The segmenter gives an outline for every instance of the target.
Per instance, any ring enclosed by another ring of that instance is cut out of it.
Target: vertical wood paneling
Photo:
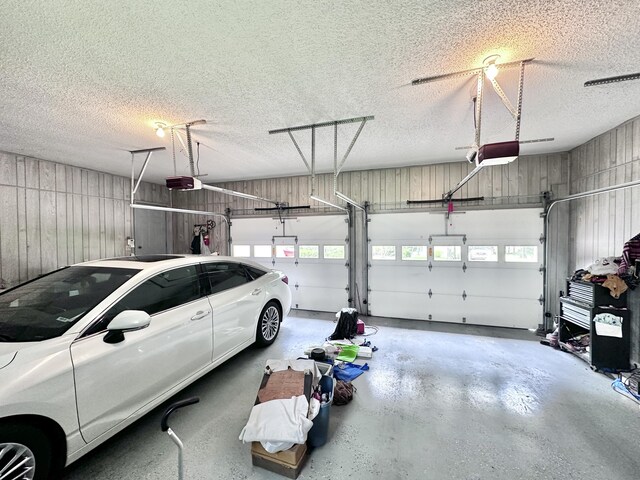
[[[55,164],[50,162],[44,161],[39,161],[38,164],[39,169],[40,185],[39,189],[54,191],[56,188],[56,168]]]
[[[55,192],[48,190],[40,190],[40,221],[39,225],[40,233],[41,265],[42,268],[41,273],[45,273],[56,269],[58,252],[57,245],[57,225],[56,202]],[[55,179],[47,184],[48,187],[55,187]],[[41,185],[45,182],[41,178]],[[50,162],[39,162],[42,164]]]
[[[467,184],[467,196],[471,198],[480,196],[479,183],[478,175],[475,175]],[[469,174],[473,170],[474,166],[471,164],[467,164],[467,171],[465,176]],[[478,204],[475,201],[474,204]]]
[[[431,175],[431,170],[429,166],[421,166],[420,169],[421,181],[420,179],[421,194],[420,198],[425,200],[434,199],[433,194],[430,187]]]
[[[28,280],[28,269],[27,224],[27,215],[26,188],[18,188],[17,195],[17,214],[18,236],[18,245],[17,258],[19,273],[19,277],[18,281],[21,282]],[[16,283],[13,279],[5,278],[5,280],[12,283]],[[20,177],[18,177],[18,183],[20,183]],[[18,168],[20,165],[20,161],[18,161]],[[25,181],[23,175],[23,186]],[[19,167],[17,171],[21,171]],[[24,162],[21,163],[24,167]]]
[[[491,169],[492,179],[492,189],[491,196],[495,198],[492,203],[497,204],[502,204],[502,181],[503,175],[502,166],[496,166]]]
[[[55,267],[67,265],[69,263],[67,259],[68,250],[67,239],[68,230],[67,221],[67,202],[66,193],[55,193],[56,236],[57,256],[56,260]],[[58,183],[56,189],[59,186]]]
[[[66,213],[65,217],[66,221],[66,226],[64,234],[66,242],[67,253],[66,254],[66,263],[71,264],[75,262],[74,257],[74,231],[73,224],[74,226],[73,199],[73,195],[69,193],[65,194]],[[67,171],[67,179],[69,179],[69,171]]]
[[[26,261],[27,259],[27,279],[34,278],[42,273],[41,239],[40,238],[41,231],[40,226],[40,195],[37,189],[26,188],[26,230],[27,252]],[[37,169],[35,169],[35,174],[37,174]]]
[[[128,179],[47,161],[0,152],[0,218],[0,274],[10,286],[65,265],[101,257],[125,254],[126,237],[131,236],[131,216],[128,204]],[[156,203],[160,200],[168,202],[169,196],[167,189],[158,185],[151,187],[144,181],[138,199]],[[2,185],[14,185],[18,187],[2,187]],[[6,188],[13,189],[11,195]]]
[[[422,167],[410,167],[409,170],[409,194],[407,199],[414,200],[426,199],[427,198],[422,196],[422,190],[421,173]]]
[[[13,186],[17,185],[17,164],[15,156],[10,155],[6,154],[0,152],[0,184],[5,185],[9,185]]]
[[[640,232],[640,186],[632,188],[593,196],[571,202],[569,206],[570,228],[569,239],[570,263],[568,267],[570,271],[587,266],[601,256],[620,255],[624,243],[631,237]],[[572,194],[594,189],[616,185],[640,179],[640,116],[603,134],[576,148],[569,153],[569,162],[567,166],[571,173],[570,184]],[[632,329],[635,336],[631,340],[633,345],[640,344],[639,329],[633,328],[639,324],[640,320],[639,312],[632,312]],[[638,351],[634,348],[635,356],[632,361],[638,362]],[[551,181],[555,181],[555,176],[550,171]]]
[[[16,163],[17,185],[20,187],[26,187],[26,163],[25,157],[17,156],[16,159]]]
[[[84,261],[84,242],[85,240],[83,222],[83,197],[80,195],[72,195],[73,209],[73,222],[71,231],[73,236],[73,263],[81,262]],[[75,177],[74,182],[75,184]]]
[[[631,212],[629,212],[631,219],[631,234],[628,238],[637,234],[640,233],[640,187],[636,187],[631,190]],[[640,161],[635,161],[632,165],[632,179],[640,179]],[[639,142],[640,142],[640,138],[634,137]]]
[[[40,189],[40,177],[39,160],[27,157],[24,159],[25,169],[25,184],[27,188]]]
[[[375,208],[380,208],[381,198],[381,187],[382,171],[377,170],[372,172],[371,179],[372,185],[371,189],[372,193],[372,202]]]
[[[18,190],[16,187],[0,186],[0,204],[2,207],[0,210],[0,277],[9,284],[19,278],[19,264],[15,258],[18,251],[18,225],[17,221],[18,203]],[[13,178],[14,184],[16,179],[14,174]],[[15,173],[15,162],[13,165]]]

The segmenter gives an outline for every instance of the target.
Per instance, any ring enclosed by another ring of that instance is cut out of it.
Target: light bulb
[[[165,132],[163,127],[159,126],[156,129],[156,135],[161,138],[162,138],[165,136]]]
[[[490,80],[494,80],[498,73],[498,69],[495,64],[496,63],[492,63],[487,67],[486,68],[486,75]]]

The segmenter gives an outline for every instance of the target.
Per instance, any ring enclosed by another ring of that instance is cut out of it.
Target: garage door
[[[540,270],[542,250],[540,238],[544,228],[539,209],[490,210],[453,213],[446,225],[448,236],[443,235],[445,231],[445,219],[442,213],[408,213],[372,215],[369,229],[371,266],[369,278],[370,289],[369,302],[372,315],[520,328],[536,328],[541,321],[543,308],[539,300],[543,290],[543,277]]]
[[[286,220],[284,237],[281,222],[276,219],[233,219],[231,230],[233,256],[249,258],[267,267],[282,270],[289,278],[293,307],[301,309],[334,312],[348,305],[348,269],[346,265],[348,252],[346,241],[348,234],[348,226],[343,215],[312,216]]]

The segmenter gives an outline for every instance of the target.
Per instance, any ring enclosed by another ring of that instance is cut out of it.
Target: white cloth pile
[[[313,424],[312,420],[319,412],[319,402],[313,398],[311,406],[303,394],[289,399],[275,399],[256,405],[252,408],[248,422],[241,432],[239,439],[244,443],[259,441],[268,453],[274,453],[291,448],[295,444],[306,443],[307,435]],[[297,371],[311,371],[314,377],[313,384],[317,384],[322,375],[315,362],[308,359],[268,359],[265,365],[270,371],[275,372],[291,369]]]
[[[259,441],[268,452],[273,453],[291,448],[295,444],[306,443],[307,435],[314,423],[307,416],[309,409],[309,404],[304,394],[290,399],[282,399],[272,400],[256,405],[252,408],[248,422],[241,432],[239,439],[244,443]]]
[[[617,274],[618,270],[618,264],[615,263],[616,257],[603,257],[598,259],[585,270],[594,275],[600,275]]]

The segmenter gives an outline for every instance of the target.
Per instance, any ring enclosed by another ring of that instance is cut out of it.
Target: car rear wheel
[[[49,440],[41,430],[29,424],[12,424],[0,424],[0,479],[33,480],[44,480],[50,477],[52,458]]]
[[[274,342],[279,332],[281,320],[281,313],[278,305],[274,302],[269,302],[264,307],[260,315],[257,327],[256,341],[259,346],[268,346]]]

